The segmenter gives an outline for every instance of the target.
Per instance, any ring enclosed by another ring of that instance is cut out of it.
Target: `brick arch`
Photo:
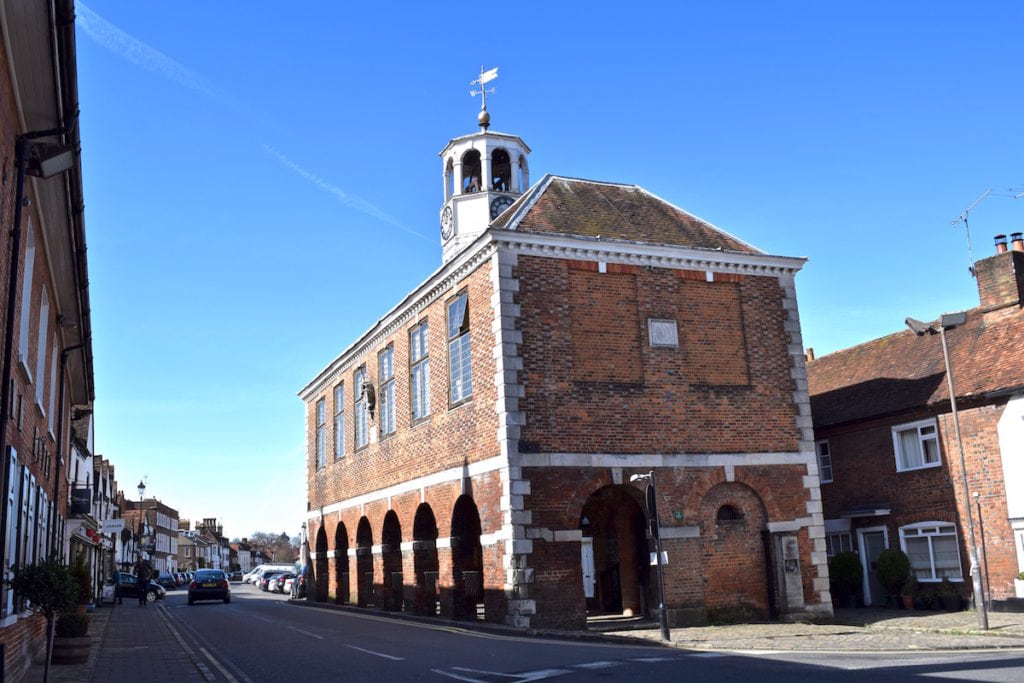
[[[433,616],[437,613],[437,598],[439,571],[439,561],[436,543],[438,536],[438,529],[435,516],[430,505],[424,502],[417,507],[413,525],[413,559],[415,579],[413,602],[413,611],[417,614]]]
[[[577,523],[592,545],[594,566],[595,596],[588,599],[588,608],[601,612],[640,615],[643,609],[643,597],[649,585],[648,544],[645,534],[646,516],[641,502],[643,493],[635,486],[609,484],[592,491],[581,509]]]
[[[453,508],[451,523],[451,545],[453,613],[454,618],[477,619],[479,605],[483,600],[483,560],[480,540],[481,532],[481,521],[477,506],[471,495],[464,494],[457,499]]]
[[[334,550],[336,595],[335,599],[338,604],[345,604],[349,602],[348,538],[347,529],[343,522],[339,521],[335,530]]]
[[[398,611],[402,609],[403,599],[402,554],[401,548],[402,536],[402,527],[396,512],[392,509],[387,511],[384,517],[381,533],[382,585],[382,600],[384,608],[391,611]]]
[[[326,529],[322,523],[317,532],[315,545],[316,549],[315,574],[315,598],[317,602],[323,602],[327,601],[329,576],[328,571],[328,543]]]
[[[745,484],[737,482],[724,482],[711,487],[702,498],[698,514],[703,545],[704,567],[705,607],[709,621],[734,621],[768,617],[770,612],[767,565],[763,533],[767,529],[768,514],[764,502],[755,490]],[[719,519],[719,511],[724,507],[731,508],[737,519]]]
[[[785,519],[793,517],[792,503],[783,506],[775,491],[795,492],[800,491],[809,496],[804,487],[803,478],[806,473],[806,466],[797,466],[793,468],[784,469],[777,466],[750,466],[736,469],[736,483],[744,484],[757,493],[762,501],[769,519]],[[786,477],[791,481],[780,481],[780,477]]]
[[[371,606],[375,604],[373,593],[374,576],[372,555],[373,537],[372,527],[367,517],[363,515],[359,520],[356,533],[356,560],[357,582],[357,600],[358,606],[363,607]]]

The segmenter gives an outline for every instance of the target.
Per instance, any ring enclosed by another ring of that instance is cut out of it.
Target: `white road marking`
[[[301,629],[297,628],[293,626],[288,626],[288,628],[299,633],[318,639],[323,640],[324,636]]]
[[[369,654],[392,660],[402,661],[405,658],[377,652],[363,648],[348,644],[346,647],[360,651]]]
[[[464,681],[468,683],[491,683],[488,681],[462,676],[437,669],[431,669],[432,672],[444,676],[457,680]]]
[[[597,661],[574,665],[575,668],[586,669],[600,669],[616,667],[621,665],[621,662],[607,661]]]

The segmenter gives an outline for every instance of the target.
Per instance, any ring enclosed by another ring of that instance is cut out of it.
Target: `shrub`
[[[837,596],[845,596],[852,595],[860,588],[863,576],[863,572],[859,556],[851,551],[843,551],[834,556],[829,563],[830,588]]]
[[[901,550],[893,548],[887,548],[881,552],[876,562],[876,570],[879,580],[889,595],[898,595],[906,582],[910,579],[910,562],[908,556]]]
[[[58,617],[56,624],[56,635],[59,637],[68,637],[68,638],[85,636],[88,632],[89,618],[86,614],[72,613],[66,613]]]

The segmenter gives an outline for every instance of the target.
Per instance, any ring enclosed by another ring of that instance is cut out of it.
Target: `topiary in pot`
[[[829,562],[830,589],[835,597],[843,601],[848,606],[853,606],[849,603],[854,602],[857,591],[861,588],[863,576],[862,566],[859,556],[851,551],[843,551],[835,555]]]
[[[879,580],[889,596],[898,596],[910,578],[910,562],[908,556],[901,550],[894,548],[887,548],[881,552],[876,562],[876,572]]]
[[[47,642],[43,680],[47,682],[53,649],[53,639],[56,617],[73,612],[79,593],[79,585],[70,568],[53,555],[37,564],[31,565],[14,565],[10,567],[11,577],[6,582],[12,589],[18,602],[27,601],[28,609],[45,617]]]

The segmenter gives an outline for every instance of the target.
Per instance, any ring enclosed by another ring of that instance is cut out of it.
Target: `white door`
[[[589,599],[595,597],[595,581],[594,577],[595,573],[593,542],[591,537],[583,537],[581,540],[581,558],[583,582],[585,597]]]
[[[864,572],[864,605],[885,605],[886,601],[885,592],[877,576],[876,567],[877,560],[882,551],[888,546],[887,531],[883,526],[858,530],[860,555]]]

